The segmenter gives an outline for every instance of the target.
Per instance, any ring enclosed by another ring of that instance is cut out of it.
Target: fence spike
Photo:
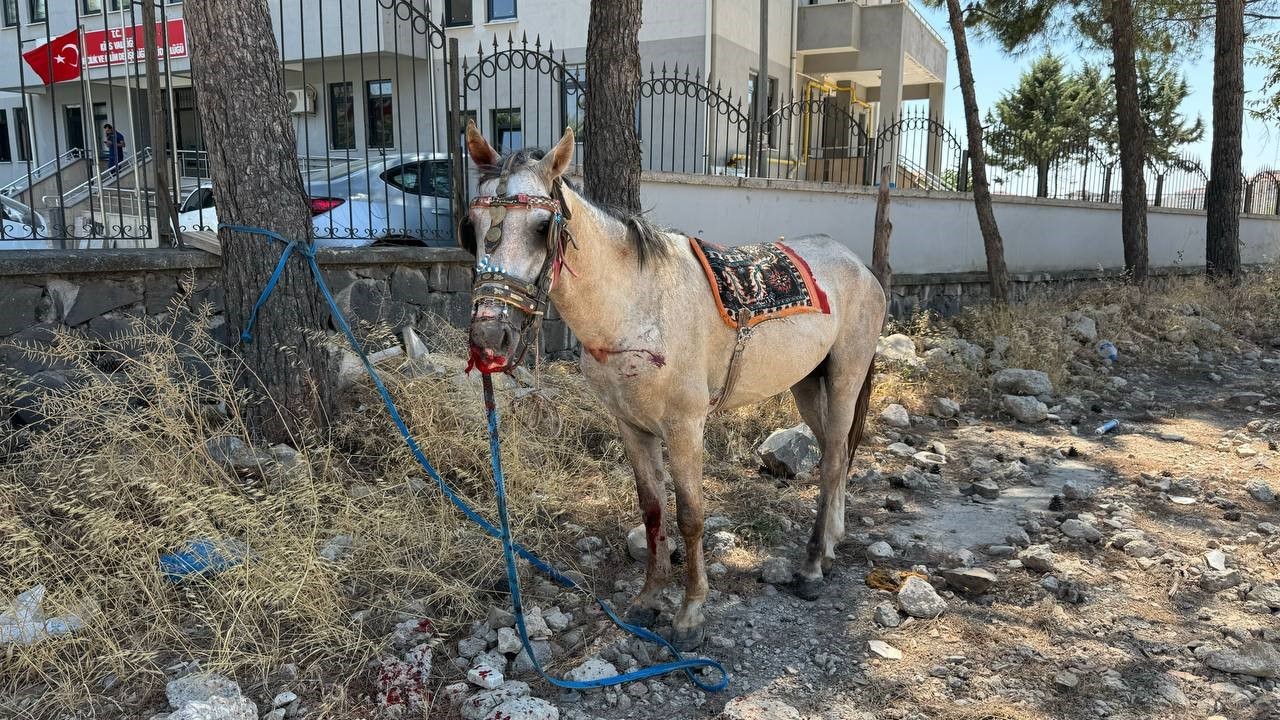
[[[535,41],[534,46],[536,51],[541,52],[541,47],[540,34],[535,36]]]
[[[522,31],[522,48],[527,48],[528,43],[527,40],[527,31]]]
[[[508,42],[507,40],[509,50],[514,50],[514,41],[512,31],[509,30],[508,33]]]

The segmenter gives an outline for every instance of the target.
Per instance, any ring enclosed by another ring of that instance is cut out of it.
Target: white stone
[[[1238,649],[1228,648],[1209,653],[1204,662],[1211,668],[1224,672],[1261,678],[1271,678],[1280,677],[1280,651],[1273,644],[1259,641],[1248,641]]]
[[[903,655],[902,651],[886,642],[879,640],[868,640],[868,649],[877,656],[887,659],[894,660],[898,660],[902,659]]]
[[[613,677],[619,674],[616,668],[613,664],[598,658],[591,658],[569,671],[566,675],[567,679],[579,682],[586,682]]]
[[[889,543],[882,541],[877,541],[866,548],[866,555],[869,560],[880,560],[889,559],[894,556],[894,551],[892,547]]]
[[[951,418],[957,416],[961,411],[960,405],[951,399],[942,397],[937,397],[932,400],[930,407],[930,414],[936,417],[944,419]]]
[[[467,673],[467,678],[468,682],[486,690],[492,690],[502,685],[504,681],[504,677],[500,671],[490,666],[481,664],[473,667]]]
[[[912,455],[913,462],[924,469],[928,469],[936,465],[943,465],[947,464],[946,458],[942,455],[937,453],[925,451],[920,451]]]
[[[255,702],[238,695],[232,698],[215,696],[202,701],[193,701],[186,703],[168,716],[170,720],[258,720],[258,712]]]
[[[815,436],[806,424],[802,423],[793,427],[776,431],[770,434],[756,451],[758,459],[771,473],[784,477],[794,477],[802,473],[812,472],[817,466],[820,458],[820,450]]]
[[[1020,422],[1027,424],[1033,424],[1041,422],[1048,418],[1048,407],[1042,402],[1032,396],[1004,395],[1002,402],[1002,407],[1006,412]]]
[[[1226,569],[1227,556],[1224,552],[1218,549],[1214,549],[1204,554],[1204,558],[1207,566],[1213,570],[1222,571]]]
[[[995,373],[991,379],[995,388],[1000,392],[1012,395],[1032,396],[1051,395],[1053,391],[1052,383],[1047,374],[1041,371],[1022,369],[1006,368]]]
[[[212,697],[235,698],[242,695],[241,689],[234,681],[222,675],[207,673],[198,673],[185,676],[168,682],[166,686],[166,695],[171,707],[176,709],[190,702],[207,700]]]
[[[901,618],[896,608],[890,602],[882,602],[876,606],[873,616],[875,622],[884,627],[898,627],[901,623]]]
[[[512,628],[498,628],[497,652],[509,655],[517,653],[523,648],[518,633]]]
[[[1103,536],[1094,526],[1081,520],[1072,518],[1063,522],[1059,529],[1066,536],[1071,538],[1084,539],[1089,542],[1099,542]]]
[[[1097,341],[1098,335],[1096,323],[1094,319],[1077,312],[1073,312],[1067,316],[1066,320],[1068,333],[1078,341],[1091,344]]]
[[[530,689],[527,684],[519,681],[508,680],[497,688],[477,693],[466,699],[460,706],[460,714],[464,720],[484,720],[493,709],[512,699],[530,696]]]
[[[540,698],[528,697],[521,697],[508,700],[494,708],[483,720],[559,720],[559,711],[554,705]]]
[[[898,457],[912,457],[917,451],[913,446],[900,442],[893,442],[885,449],[891,454]]]
[[[875,358],[890,362],[901,362],[911,364],[918,362],[918,358],[914,342],[910,337],[900,333],[882,337],[878,340]]]
[[[1020,552],[1018,557],[1024,567],[1037,572],[1048,573],[1057,571],[1056,557],[1048,545],[1033,545]]]
[[[880,421],[891,427],[900,428],[909,428],[911,424],[909,413],[902,405],[894,403],[887,406],[880,415]]]
[[[1276,493],[1267,482],[1260,480],[1253,480],[1246,483],[1246,488],[1251,497],[1260,502],[1269,504],[1276,501]]]
[[[912,617],[930,619],[937,617],[947,609],[947,602],[941,598],[929,583],[917,577],[911,576],[907,580],[897,593],[897,603],[901,610]]]
[[[411,326],[407,326],[402,329],[401,333],[405,354],[409,359],[414,360],[425,357],[429,354],[429,350],[417,332]]]

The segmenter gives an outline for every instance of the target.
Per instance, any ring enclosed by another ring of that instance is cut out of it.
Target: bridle
[[[504,173],[499,179],[495,195],[478,196],[471,201],[470,209],[487,208],[492,221],[484,237],[484,254],[480,257],[472,291],[474,308],[500,306],[499,319],[508,326],[515,326],[510,312],[513,307],[525,314],[519,325],[517,346],[509,358],[503,371],[508,372],[520,365],[540,327],[550,295],[564,268],[574,274],[565,259],[567,247],[575,243],[566,225],[572,215],[564,199],[562,179],[558,178],[552,183],[550,196],[544,196],[521,193],[510,195],[506,193],[507,177]],[[545,209],[552,213],[547,235],[547,257],[537,276],[531,282],[508,274],[503,267],[493,265],[489,257],[499,248],[504,236],[504,222],[515,209]]]

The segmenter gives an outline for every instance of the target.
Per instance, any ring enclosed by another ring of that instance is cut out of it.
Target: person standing
[[[109,123],[103,126],[103,142],[107,149],[107,166],[109,174],[115,175],[117,167],[123,158],[125,143],[125,138],[120,132],[116,131],[112,125]]]

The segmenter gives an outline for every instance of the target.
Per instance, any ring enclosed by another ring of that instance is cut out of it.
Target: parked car
[[[9,197],[0,196],[0,207],[3,211],[3,221],[0,227],[0,250],[52,249],[53,245],[51,240],[47,238],[48,226],[44,218],[29,207]]]
[[[367,162],[359,159],[312,171],[303,178],[311,209],[313,234],[317,247],[358,247],[376,243],[449,246],[454,244],[451,208],[451,176],[448,156],[444,154],[396,155]],[[187,195],[179,209],[179,223],[184,229],[217,231],[218,220],[211,184],[206,181]]]

